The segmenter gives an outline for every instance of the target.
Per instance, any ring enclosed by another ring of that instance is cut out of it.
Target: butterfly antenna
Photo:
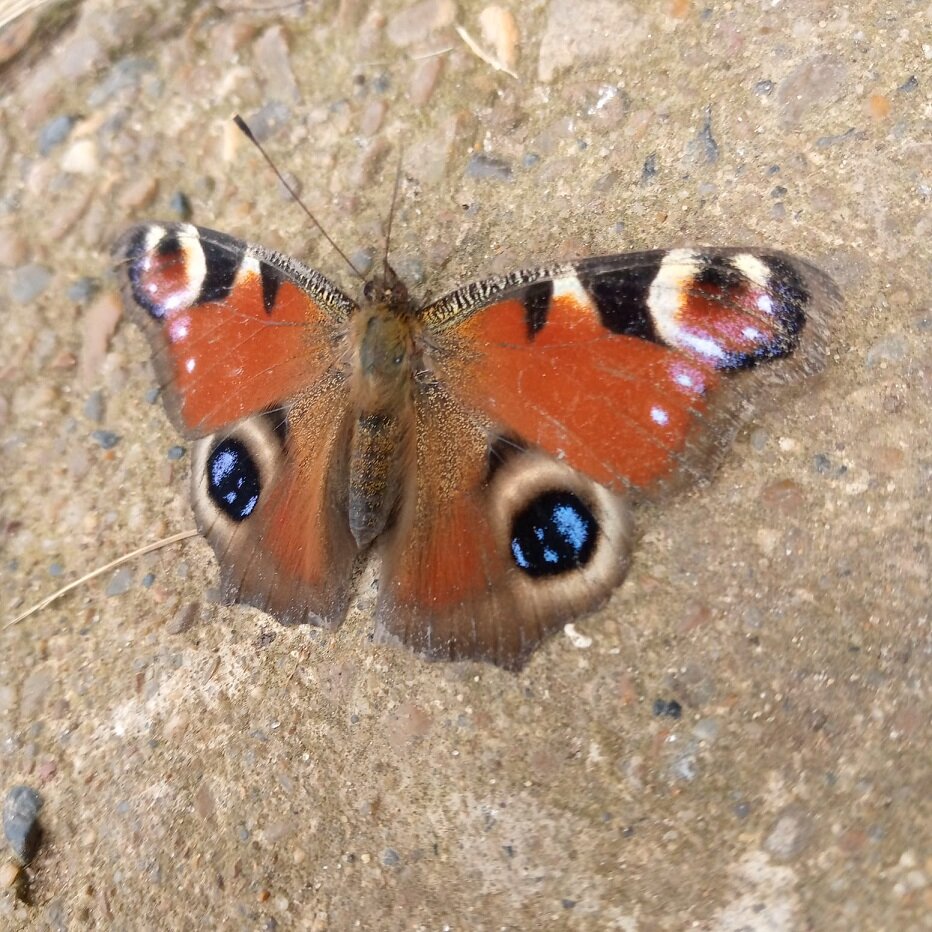
[[[402,173],[403,157],[403,146],[400,146],[398,159],[389,214],[388,218],[383,259],[383,273],[386,281],[389,280],[391,271],[388,260],[389,256],[393,223],[400,185]]]
[[[366,278],[334,241],[293,188],[284,177],[274,162],[257,139],[250,128],[239,114],[234,114],[233,119],[235,124],[257,149],[287,191],[331,246],[361,281],[365,282]]]

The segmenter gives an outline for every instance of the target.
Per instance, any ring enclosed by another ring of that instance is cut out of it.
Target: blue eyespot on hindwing
[[[591,510],[578,496],[568,491],[547,491],[539,495],[513,517],[510,546],[515,565],[531,577],[554,576],[584,567],[591,559],[595,551],[599,532],[598,523]]]
[[[208,456],[206,466],[207,490],[211,500],[220,511],[233,521],[241,522],[250,516],[258,503],[261,490],[261,480],[258,466],[244,443],[232,437],[228,437],[219,441],[213,448]]]

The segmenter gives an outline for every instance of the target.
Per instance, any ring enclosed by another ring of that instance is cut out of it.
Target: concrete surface
[[[0,34],[3,99],[0,121],[0,446],[3,468],[0,583],[4,619],[80,574],[190,523],[185,451],[156,403],[142,334],[117,321],[108,268],[110,242],[132,220],[179,218],[189,201],[194,221],[304,256],[351,289],[337,262],[228,123],[234,110],[247,115],[333,235],[351,253],[380,248],[397,152],[404,143],[406,178],[395,227],[395,266],[427,296],[476,276],[558,257],[691,243],[773,245],[812,259],[836,276],[847,304],[833,325],[833,363],[821,377],[753,416],[712,484],[642,512],[632,574],[605,609],[548,643],[519,676],[480,665],[434,665],[370,643],[372,597],[366,590],[339,633],[284,629],[254,610],[215,605],[216,562],[200,539],[162,551],[92,583],[0,636],[0,791],[24,783],[42,794],[43,845],[25,875],[6,868],[0,919],[2,929],[339,929],[906,930],[931,928],[929,617],[932,159],[932,9],[926,0],[611,3],[607,0],[513,3],[517,81],[474,56],[451,28],[457,21],[487,50],[499,39],[509,55],[508,30],[483,36],[480,2],[335,2],[87,3],[38,8]]]

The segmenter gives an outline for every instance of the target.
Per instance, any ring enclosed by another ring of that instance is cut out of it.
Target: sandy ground
[[[932,160],[932,10],[926,2],[617,3],[599,0],[516,3],[515,79],[477,58],[451,28],[458,21],[487,49],[477,2],[295,3],[89,3],[46,6],[0,32],[3,97],[0,131],[0,445],[3,473],[0,565],[3,618],[115,556],[190,525],[187,453],[157,403],[142,334],[118,321],[107,260],[111,242],[130,221],[184,217],[297,254],[353,286],[227,120],[241,110],[347,251],[379,250],[399,145],[404,144],[406,178],[396,224],[395,265],[426,296],[479,275],[568,256],[691,243],[773,245],[812,259],[836,277],[846,301],[832,328],[833,362],[821,377],[752,418],[712,484],[642,513],[632,574],[606,608],[550,641],[519,676],[481,665],[437,665],[370,643],[372,592],[363,591],[340,632],[285,629],[255,610],[217,605],[214,555],[200,539],[145,557],[0,634],[0,792],[24,783],[42,794],[43,844],[21,880],[3,868],[2,929],[512,929],[905,930],[931,928],[929,620]]]

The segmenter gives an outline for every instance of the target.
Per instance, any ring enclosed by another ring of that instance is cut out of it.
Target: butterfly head
[[[372,277],[366,281],[363,287],[363,296],[367,304],[379,304],[384,305],[397,313],[402,313],[410,309],[410,300],[407,287],[390,265],[385,262],[383,274]]]

